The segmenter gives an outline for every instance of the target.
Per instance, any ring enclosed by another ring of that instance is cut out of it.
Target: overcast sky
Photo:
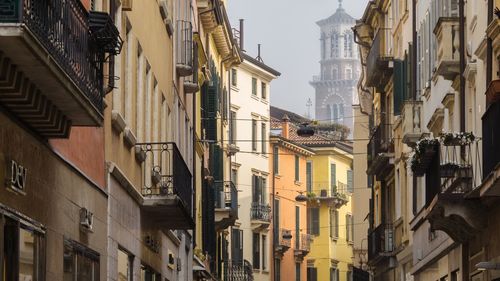
[[[308,83],[314,75],[319,74],[319,59],[320,55],[319,42],[319,28],[314,22],[325,18],[334,13],[338,6],[338,0],[228,0],[228,13],[232,27],[239,28],[239,18],[245,19],[245,48],[248,54],[254,57],[257,56],[257,44],[262,44],[261,55],[265,63],[282,73],[280,77],[271,84],[271,104],[303,115],[307,112],[306,102],[309,97],[314,102],[314,90]],[[368,0],[343,0],[343,7],[354,18],[360,18]],[[312,106],[311,115],[315,111]]]

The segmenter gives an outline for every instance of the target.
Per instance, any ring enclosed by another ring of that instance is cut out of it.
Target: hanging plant
[[[445,178],[449,178],[454,177],[455,173],[460,167],[458,164],[454,163],[444,163],[446,164],[441,164],[440,169],[440,177]]]
[[[454,132],[456,133],[443,133],[440,137],[441,142],[446,146],[463,146],[468,145],[474,142],[476,139],[472,132],[457,132],[459,133]]]
[[[437,147],[439,146],[439,140],[434,138],[425,138],[419,141],[418,141],[416,145],[415,150],[411,158],[411,168],[413,172],[416,176],[422,176],[425,172],[430,161],[434,155],[437,151]]]

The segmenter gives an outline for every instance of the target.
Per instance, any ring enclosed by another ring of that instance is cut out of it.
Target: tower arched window
[[[347,57],[353,57],[353,36],[352,32],[348,31],[347,30],[344,34],[344,56]]]
[[[338,71],[337,67],[333,67],[332,70],[332,80],[337,80],[339,79],[338,75]]]
[[[345,79],[347,80],[351,80],[353,79],[352,70],[353,69],[347,68],[345,70]]]
[[[324,59],[325,59],[326,55],[326,36],[324,32],[322,33],[321,34],[320,42],[321,46],[320,46],[321,48],[321,58]]]
[[[339,47],[339,35],[338,33],[334,31],[331,35],[331,56],[332,58],[336,58],[339,57],[340,52]]]

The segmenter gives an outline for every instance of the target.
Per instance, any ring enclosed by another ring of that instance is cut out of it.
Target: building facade
[[[272,221],[271,212],[271,201],[269,194],[271,183],[269,164],[269,142],[270,120],[269,110],[271,94],[271,82],[281,74],[265,64],[262,60],[254,58],[246,53],[242,53],[242,63],[237,67],[233,67],[230,71],[230,92],[229,131],[225,143],[231,153],[230,179],[237,188],[238,218],[234,226],[230,229],[228,261],[234,268],[238,269],[240,264],[244,269],[249,267],[253,275],[254,280],[270,280],[271,262],[270,258],[272,250],[270,226]],[[243,50],[243,38],[239,38],[240,46]],[[239,30],[243,36],[243,21]]]
[[[459,1],[377,1],[367,5],[363,18],[357,23],[355,30],[362,60],[366,62],[358,88],[361,107],[369,116],[372,127],[368,149],[368,173],[372,190],[368,259],[375,280],[495,280],[498,276],[492,269],[496,265],[498,252],[488,244],[497,239],[492,237],[496,224],[492,220],[496,213],[491,192],[497,188],[496,164],[499,160],[491,146],[497,140],[498,131],[491,121],[496,115],[498,89],[495,90],[498,64],[495,60],[498,20],[493,12],[499,3],[494,1],[475,3]]]
[[[308,233],[312,236],[311,251],[308,257],[308,280],[329,280],[348,281],[353,279],[353,265],[354,219],[352,208],[353,179],[352,166],[352,145],[338,142],[322,141],[316,141],[308,144],[315,153],[307,162],[308,181],[307,192],[310,199],[308,203]]]
[[[355,86],[359,76],[360,68],[358,54],[355,49],[354,37],[351,29],[355,22],[355,19],[348,15],[342,7],[342,1],[339,1],[339,6],[333,15],[325,19],[318,21],[317,24],[320,28],[320,47],[321,51],[320,66],[320,74],[314,77],[310,83],[315,89],[315,117],[317,121],[342,124],[348,127],[351,131],[351,136],[353,129],[352,106],[355,93]]]
[[[279,119],[272,117],[271,125],[270,148],[272,152],[270,159],[270,169],[271,185],[270,196],[273,203],[272,212],[273,221],[271,226],[272,240],[272,250],[271,261],[273,261],[272,274],[272,280],[307,280],[307,258],[310,251],[311,238],[307,231],[307,209],[306,184],[308,179],[307,174],[307,159],[314,154],[311,149],[299,144],[291,139],[299,139],[295,132],[298,128],[291,123],[286,115]]]

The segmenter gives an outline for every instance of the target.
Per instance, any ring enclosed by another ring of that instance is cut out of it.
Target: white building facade
[[[229,255],[232,263],[241,263],[252,267],[254,280],[271,280],[270,270],[271,266],[271,235],[269,228],[272,221],[269,193],[270,180],[269,171],[269,144],[268,140],[270,129],[270,83],[281,74],[264,64],[261,59],[255,59],[243,53],[243,62],[238,67],[231,70],[230,114],[229,139],[231,150],[238,151],[232,156],[231,173],[231,179],[238,190],[238,200],[239,206],[237,223],[230,229],[229,248]]]

